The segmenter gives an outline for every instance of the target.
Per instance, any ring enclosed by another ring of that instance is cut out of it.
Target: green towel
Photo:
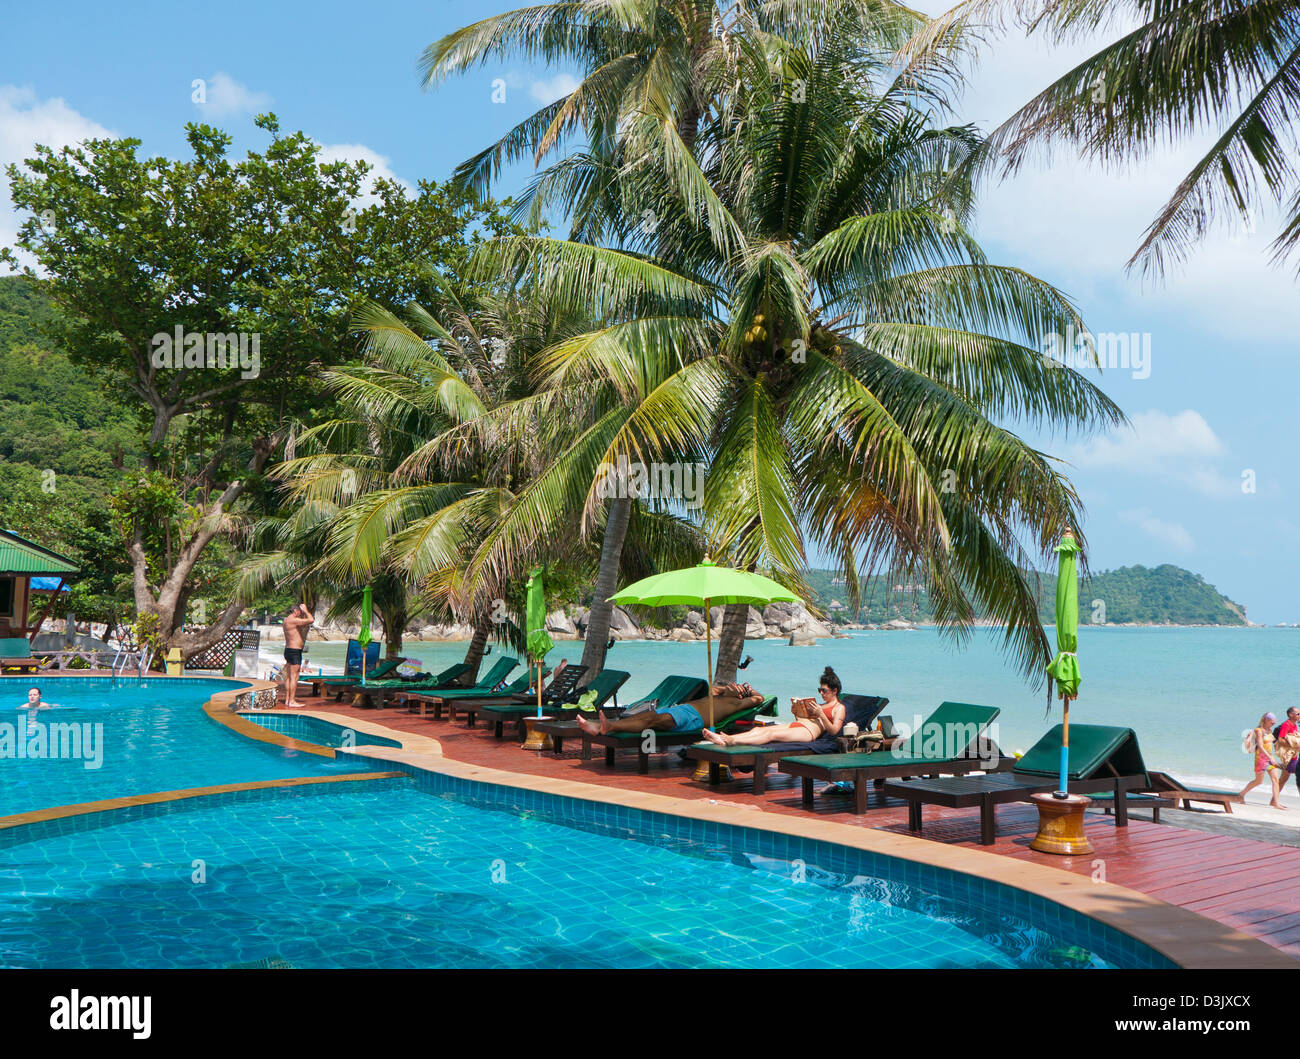
[[[594,704],[598,693],[594,690],[588,690],[581,695],[576,704],[578,709],[585,712],[595,712],[596,708]]]

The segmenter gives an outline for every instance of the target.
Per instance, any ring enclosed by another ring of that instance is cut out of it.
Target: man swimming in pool
[[[708,696],[680,704],[656,707],[651,710],[633,712],[611,719],[602,714],[598,723],[579,716],[577,722],[582,731],[590,735],[623,732],[640,732],[646,730],[685,732],[704,730],[704,716],[710,707]],[[761,704],[764,698],[747,685],[729,685],[714,685],[713,693],[714,717],[723,721],[734,714]]]
[[[302,704],[296,701],[296,694],[307,630],[314,624],[314,617],[305,603],[299,603],[290,612],[283,622],[285,642],[284,657],[286,663],[284,668],[286,701],[286,708],[302,708]]]
[[[44,702],[42,698],[42,693],[38,687],[31,687],[27,694],[27,702],[20,705],[18,708],[23,709],[47,709],[51,707],[51,704]]]

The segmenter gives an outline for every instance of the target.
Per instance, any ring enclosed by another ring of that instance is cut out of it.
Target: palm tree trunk
[[[715,683],[733,682],[736,676],[737,668],[742,656],[748,619],[749,604],[729,604],[724,609],[718,644],[717,660],[714,676]]]
[[[472,685],[476,680],[477,672],[483,656],[492,625],[491,616],[488,612],[475,617],[474,626],[474,631],[464,658],[464,663],[471,667],[460,679],[460,683],[466,686]]]
[[[630,518],[632,498],[616,498],[610,500],[597,579],[594,589],[594,599],[588,618],[581,664],[587,667],[587,679],[594,677],[603,669],[607,648],[613,605],[607,599],[616,591],[618,568]]]
[[[383,621],[386,645],[385,658],[390,659],[400,657],[403,649],[403,636],[408,617],[404,607],[390,606],[381,613]]]

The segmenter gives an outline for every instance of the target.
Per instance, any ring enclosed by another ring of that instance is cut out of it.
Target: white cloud
[[[206,119],[250,115],[267,110],[272,102],[271,96],[265,93],[252,90],[223,72],[218,72],[208,78],[199,79],[202,85],[192,85],[191,99]],[[194,98],[199,93],[199,99]]]
[[[1082,467],[1111,468],[1141,472],[1166,471],[1189,460],[1211,460],[1223,453],[1223,445],[1206,420],[1196,411],[1188,409],[1171,415],[1158,410],[1136,413],[1130,416],[1130,426],[1118,429],[1089,443],[1074,446],[1069,457],[1072,462]]]
[[[410,184],[396,175],[391,166],[390,158],[362,144],[334,144],[322,145],[317,161],[322,164],[338,161],[363,161],[372,167],[363,188],[363,192],[357,201],[359,207],[364,208],[375,201],[373,190],[375,180],[383,178],[394,181],[403,187],[409,195],[415,195],[415,188]]]
[[[1136,526],[1150,537],[1175,550],[1182,552],[1192,552],[1195,548],[1195,543],[1191,535],[1183,525],[1159,519],[1147,508],[1140,508],[1120,512],[1118,517],[1122,521]]]
[[[543,104],[550,104],[563,97],[572,93],[579,85],[579,81],[569,73],[559,73],[549,80],[543,79],[536,79],[531,82],[529,88],[530,93],[534,99]]]
[[[37,143],[55,148],[76,144],[87,139],[113,137],[113,132],[74,110],[61,97],[39,100],[31,89],[10,85],[0,85],[0,172],[11,163],[19,165],[32,154]],[[11,208],[0,209],[0,246],[12,246],[21,220],[21,214]],[[24,253],[18,252],[19,261],[34,266],[34,262]],[[9,202],[7,179],[0,178],[4,188],[4,201]]]

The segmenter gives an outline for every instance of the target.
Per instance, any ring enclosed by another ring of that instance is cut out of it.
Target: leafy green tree
[[[147,475],[163,474],[188,515],[164,549],[125,486],[122,505],[136,610],[157,615],[160,641],[193,655],[221,637],[244,605],[236,595],[212,605],[208,628],[188,634],[181,631],[199,562],[214,542],[236,535],[249,512],[265,505],[272,492],[262,477],[287,439],[291,421],[312,419],[330,404],[317,382],[323,368],[343,362],[354,351],[348,319],[368,297],[403,303],[422,288],[421,277],[430,267],[445,272],[454,287],[476,240],[513,229],[493,203],[478,205],[453,188],[423,184],[414,198],[392,181],[376,180],[368,189],[365,163],[319,163],[319,146],[302,132],[282,135],[272,114],[256,120],[272,139],[267,149],[237,160],[228,157],[230,137],[206,125],[188,125],[190,159],[139,158],[137,139],[97,140],[56,150],[45,147],[8,172],[14,204],[28,214],[16,242],[48,276],[40,284],[62,311],[47,322],[49,339],[106,389],[129,399],[143,424],[132,456]],[[359,209],[360,195],[369,189],[375,200]]]

